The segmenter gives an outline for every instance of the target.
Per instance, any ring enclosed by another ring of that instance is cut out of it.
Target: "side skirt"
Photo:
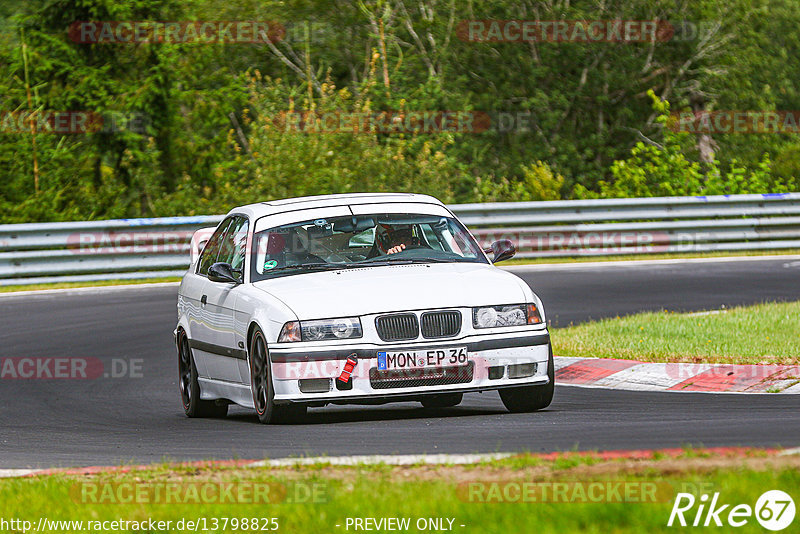
[[[201,399],[208,400],[226,399],[231,401],[236,404],[246,408],[254,409],[254,404],[250,387],[242,384],[198,377],[198,381],[201,391]]]

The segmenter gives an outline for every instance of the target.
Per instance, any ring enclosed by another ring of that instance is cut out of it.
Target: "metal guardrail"
[[[725,251],[772,250],[800,248],[800,193],[765,194],[589,200],[459,205],[452,207],[482,244],[500,238],[511,238],[517,245],[518,257],[552,257]]]
[[[509,238],[517,243],[518,257],[589,256],[686,252],[800,249],[800,193],[781,194],[680,197],[503,203],[466,204],[450,206],[484,246],[496,239]],[[223,216],[200,216],[79,222],[0,225],[0,285],[6,285],[93,280],[173,277],[182,275],[190,262],[190,237],[198,228],[218,225]]]
[[[190,262],[190,240],[196,229],[217,225],[224,216],[209,216],[127,219],[81,222],[15,224],[0,226],[0,285],[17,285],[41,283],[127,279],[160,278],[183,276]]]

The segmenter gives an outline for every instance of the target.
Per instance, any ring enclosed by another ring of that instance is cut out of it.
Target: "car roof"
[[[390,203],[431,204],[445,206],[442,202],[432,196],[426,195],[406,193],[354,193],[350,194],[334,194],[302,197],[274,200],[246,205],[232,209],[228,214],[239,213],[245,214],[254,219],[283,212],[317,208],[354,205]]]

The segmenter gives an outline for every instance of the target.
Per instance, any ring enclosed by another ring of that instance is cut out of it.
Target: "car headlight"
[[[542,319],[536,304],[522,304],[518,305],[492,306],[473,308],[473,326],[476,328],[488,328],[510,326],[519,326],[529,324],[538,324],[542,322]]]
[[[314,341],[359,338],[363,335],[360,319],[356,318],[346,318],[330,319],[307,321],[291,321],[286,323],[283,327],[278,338],[278,342]]]

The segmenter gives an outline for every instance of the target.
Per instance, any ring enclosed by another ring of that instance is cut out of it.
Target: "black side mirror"
[[[504,239],[493,242],[489,248],[484,250],[487,254],[493,254],[492,262],[495,263],[512,258],[516,252],[515,246],[511,240],[507,239]]]
[[[208,270],[208,279],[213,282],[234,283],[238,284],[242,282],[240,278],[229,263],[222,262],[218,262],[211,265]]]

